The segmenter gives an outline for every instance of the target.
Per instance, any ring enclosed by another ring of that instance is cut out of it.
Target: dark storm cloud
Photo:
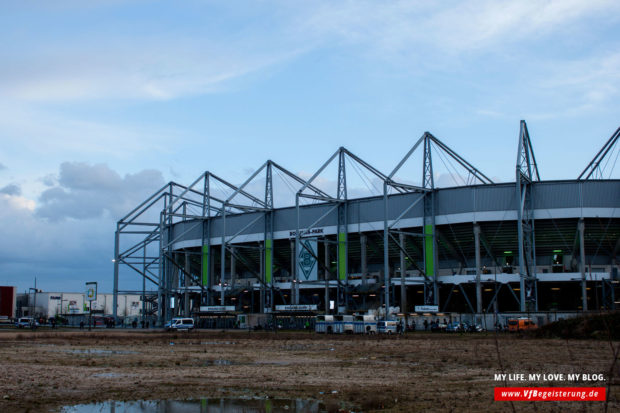
[[[15,184],[10,184],[0,189],[0,193],[12,196],[20,196],[21,194],[21,189],[19,185]]]
[[[84,219],[106,217],[117,219],[129,211],[153,192],[163,185],[164,181],[161,171],[153,170],[144,170],[134,174],[121,175],[104,164],[91,165],[86,163],[74,162],[66,162],[61,164],[58,179],[58,184],[49,188],[41,194],[36,214],[52,221],[59,221],[67,218],[78,219]]]

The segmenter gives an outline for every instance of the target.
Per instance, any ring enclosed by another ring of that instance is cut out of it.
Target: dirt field
[[[261,396],[323,400],[330,411],[346,410],[363,411],[514,411],[562,411],[604,411],[605,402],[493,402],[493,388],[504,384],[494,381],[494,373],[508,373],[604,373],[608,378],[613,358],[610,342],[526,338],[513,335],[474,334],[410,333],[402,337],[317,335],[313,333],[257,332],[216,332],[166,333],[159,331],[106,330],[96,331],[11,331],[0,331],[0,355],[2,362],[2,379],[0,383],[0,412],[47,411],[67,405],[108,400],[179,399],[202,397],[234,397]],[[507,383],[514,386],[578,386],[609,387],[610,399],[608,411],[620,411],[619,361],[614,367],[616,378],[599,383],[571,383],[565,382]]]

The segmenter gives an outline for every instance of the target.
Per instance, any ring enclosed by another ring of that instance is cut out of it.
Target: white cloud
[[[36,212],[37,216],[45,218],[51,221],[61,221],[65,219],[76,219],[109,218],[117,220],[162,186],[164,182],[161,172],[154,170],[144,170],[135,174],[128,174],[122,177],[115,171],[103,164],[90,165],[85,163],[72,162],[64,162],[61,166],[57,185],[43,191],[39,199],[39,204]]]
[[[92,165],[84,163],[62,163],[54,186],[44,191],[37,202],[17,194],[11,189],[12,195],[0,192],[0,226],[2,230],[2,242],[0,246],[0,281],[24,287],[36,276],[43,288],[50,290],[78,290],[83,284],[83,278],[98,279],[105,290],[110,290],[111,274],[111,259],[113,252],[113,234],[115,221],[128,212],[164,183],[160,171],[146,170],[122,176],[105,165]]]
[[[335,36],[345,41],[369,45],[376,52],[389,55],[405,54],[425,58],[427,54],[445,53],[458,54],[497,47],[504,48],[506,43],[529,39],[536,39],[562,29],[574,29],[573,23],[592,16],[602,16],[608,19],[619,20],[613,17],[615,11],[620,10],[620,4],[610,0],[595,0],[591,1],[569,0],[538,1],[534,0],[514,2],[510,1],[481,0],[470,2],[426,2],[398,1],[380,3],[365,1],[350,1],[342,3],[326,2],[312,10],[303,10],[308,17],[297,22],[301,30],[316,36]]]
[[[5,97],[36,102],[102,99],[131,99],[164,100],[185,96],[198,95],[220,91],[227,82],[257,71],[289,58],[297,53],[296,49],[279,50],[264,43],[255,48],[251,38],[219,45],[205,38],[197,40],[188,36],[174,34],[167,38],[158,37],[135,39],[108,39],[102,44],[91,45],[78,42],[70,46],[56,46],[53,53],[36,50],[23,52],[6,60],[0,71],[0,91]]]
[[[566,62],[561,69],[556,67],[552,68],[548,76],[541,82],[540,87],[557,94],[565,94],[572,93],[578,95],[582,107],[598,107],[602,104],[618,96],[620,92],[620,52],[616,52],[600,56],[591,57],[586,59]],[[571,96],[563,96],[564,100]]]
[[[0,191],[0,198],[2,206],[2,217],[10,216],[11,211],[17,212],[18,214],[22,214],[34,211],[36,205],[34,201],[30,200],[19,195],[19,193],[15,193],[13,194]]]
[[[39,158],[39,166],[49,159],[60,159],[86,157],[98,159],[126,159],[132,157],[137,153],[144,155],[154,152],[159,153],[169,153],[169,148],[166,143],[171,136],[179,135],[180,131],[173,131],[163,127],[149,126],[77,119],[54,113],[28,105],[21,104],[5,99],[0,99],[0,130],[4,136],[6,156],[15,156],[14,163],[21,161],[24,153]],[[13,169],[17,169],[19,165],[14,165]],[[29,161],[31,168],[33,162]]]

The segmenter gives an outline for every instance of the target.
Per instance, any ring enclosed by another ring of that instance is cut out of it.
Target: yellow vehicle
[[[516,332],[520,331],[533,330],[538,328],[532,319],[523,317],[516,319],[508,319],[507,324],[509,332]]]

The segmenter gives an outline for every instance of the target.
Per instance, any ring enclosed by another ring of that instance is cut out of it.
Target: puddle
[[[126,402],[110,401],[102,403],[65,406],[60,412],[65,413],[148,413],[152,412],[165,413],[234,413],[238,412],[249,413],[320,413],[328,411],[320,401],[297,399],[293,400],[277,399],[229,399],[208,399],[181,401],[162,400],[158,401],[136,401]]]
[[[287,361],[269,360],[259,360],[261,361],[257,361],[253,364],[258,365],[270,365],[283,366],[287,366],[291,364],[291,363]]]
[[[128,374],[110,373],[95,373],[97,374],[93,374],[92,377],[101,378],[119,378],[124,377],[137,376],[134,374]]]
[[[295,345],[290,345],[282,346],[281,349],[285,351],[303,351],[309,349],[310,346],[303,344],[297,344]]]
[[[113,350],[91,349],[72,349],[70,350],[63,350],[67,353],[76,354],[103,355],[116,355],[121,354],[119,355],[134,354],[140,354],[134,351],[118,350]]]
[[[229,366],[237,363],[232,362],[231,360],[220,359],[216,359],[214,360],[206,360],[203,364],[203,366]]]

